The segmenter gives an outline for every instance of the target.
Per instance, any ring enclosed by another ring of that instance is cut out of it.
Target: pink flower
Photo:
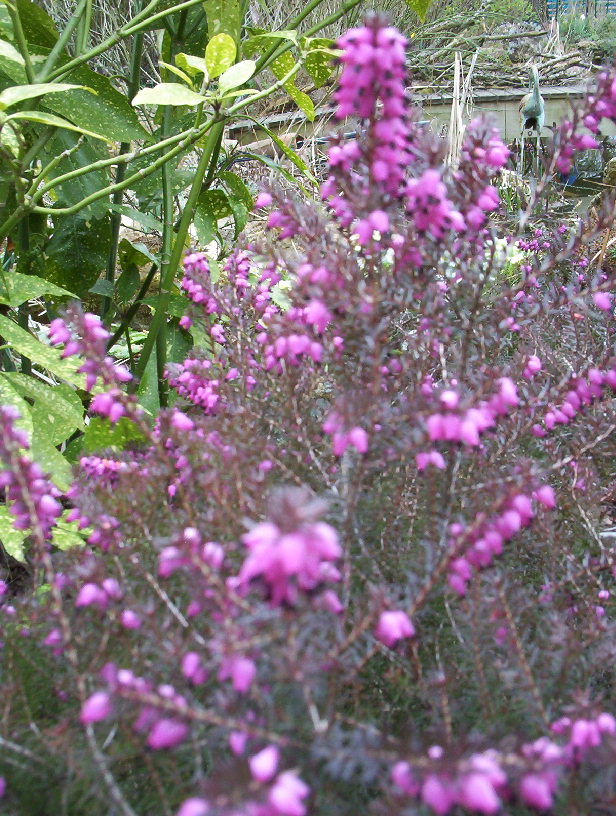
[[[83,704],[81,709],[80,718],[81,722],[85,725],[101,721],[109,717],[112,710],[111,697],[107,692],[99,691],[90,696]]]
[[[274,809],[275,816],[305,816],[306,812],[306,808],[302,801],[309,795],[310,790],[306,784],[292,771],[286,771],[278,776],[275,783],[271,789],[268,796],[268,802]]]
[[[463,777],[460,783],[460,787],[459,800],[462,805],[470,810],[488,814],[496,813],[500,809],[501,803],[499,798],[496,793],[493,785],[488,776],[482,773],[472,773]]]
[[[108,602],[108,596],[102,588],[93,583],[86,583],[81,588],[77,596],[75,603],[75,607],[96,606],[102,610],[106,609]]]
[[[532,807],[542,810],[546,810],[552,807],[553,801],[552,795],[554,786],[551,780],[545,774],[531,773],[522,777],[520,784],[520,795],[524,803]]]
[[[123,610],[120,616],[120,621],[122,626],[127,629],[136,629],[141,628],[142,622],[138,615],[134,611],[127,609],[128,610]]]
[[[391,778],[394,784],[409,796],[415,796],[419,790],[419,786],[413,775],[412,770],[408,762],[400,761],[393,766],[391,773]]]
[[[279,758],[279,752],[276,746],[270,745],[249,759],[249,765],[251,774],[254,779],[259,782],[267,782],[271,780],[275,774],[278,766]]]
[[[430,807],[440,816],[444,816],[453,806],[455,799],[450,785],[445,783],[435,774],[430,774],[424,781],[421,791],[421,797],[424,803]]]
[[[415,635],[415,628],[405,612],[398,610],[381,612],[375,632],[375,637],[390,648],[400,640]]]
[[[246,693],[252,684],[256,673],[256,666],[253,660],[249,658],[240,656],[233,656],[224,660],[219,672],[219,679],[223,680],[230,676],[233,687],[238,693]]]
[[[612,295],[606,292],[597,292],[593,294],[593,300],[596,307],[601,310],[605,311],[609,311],[612,307]]]
[[[155,723],[148,736],[147,742],[148,746],[155,750],[172,748],[183,742],[188,733],[188,726],[184,723],[178,720],[170,718],[164,718],[159,720]]]
[[[255,210],[271,206],[273,200],[271,194],[264,192],[260,192],[255,201],[254,208]]]
[[[205,799],[193,797],[188,799],[183,802],[176,816],[206,816],[209,811],[209,804]]]

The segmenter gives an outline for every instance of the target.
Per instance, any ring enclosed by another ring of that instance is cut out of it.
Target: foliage
[[[175,278],[194,222],[203,243],[218,242],[222,253],[245,226],[255,192],[223,163],[229,161],[224,146],[226,128],[250,112],[253,104],[285,89],[309,117],[313,115],[313,103],[293,82],[305,70],[322,82],[332,73],[333,42],[316,36],[328,20],[302,28],[303,12],[287,19],[285,32],[267,31],[259,43],[249,27],[244,3],[172,2],[165,0],[121,4],[115,29],[92,0],[84,0],[53,9],[54,19],[33,0],[3,0],[0,7],[0,241],[3,251],[0,285],[2,352],[0,358],[1,388],[5,401],[17,406],[26,425],[32,412],[31,395],[17,395],[11,377],[18,366],[24,376],[32,374],[38,397],[58,409],[61,384],[82,385],[41,341],[40,328],[54,319],[61,302],[71,295],[90,300],[111,329],[110,352],[118,357],[117,343],[125,343],[127,360],[140,379],[138,394],[143,405],[152,412],[167,401],[167,388],[161,376],[167,361],[172,361],[193,339],[177,328],[179,294]],[[57,448],[82,431],[83,409],[63,438],[51,433],[46,446],[36,433],[32,443],[62,488],[68,487],[69,467]],[[155,252],[119,236],[123,215],[159,235]],[[130,342],[134,318],[140,310],[150,312],[147,336],[137,348]],[[108,69],[122,43],[129,58],[121,77]],[[360,0],[346,0],[328,15],[331,23],[346,15]],[[151,60],[156,42],[157,82],[151,83]],[[300,168],[304,165],[289,146],[284,149]]]
[[[0,768],[7,813],[39,813],[41,797],[54,813],[284,816],[378,814],[580,812],[609,811],[613,797],[616,741],[612,676],[614,555],[609,521],[614,500],[616,358],[613,351],[615,267],[595,268],[586,250],[613,222],[614,197],[606,195],[595,222],[559,223],[542,205],[552,172],[567,173],[578,151],[593,148],[602,118],[616,121],[616,75],[603,72],[593,93],[553,133],[544,170],[512,232],[503,233],[496,184],[509,152],[489,123],[478,119],[468,126],[457,170],[443,167],[447,146],[419,125],[405,95],[404,38],[375,18],[339,39],[343,68],[336,97],[338,119],[358,117],[357,138],[336,137],[328,151],[330,170],[318,203],[281,187],[258,194],[256,208],[267,213],[266,236],[232,252],[221,271],[202,251],[186,254],[181,285],[186,310],[177,329],[201,339],[165,371],[176,402],[152,421],[130,389],[131,373],[107,354],[111,332],[76,302],[51,322],[48,346],[21,329],[9,339],[34,362],[90,392],[88,449],[80,455],[70,490],[60,491],[32,460],[37,454],[12,405],[0,408],[2,483],[16,528],[28,530],[34,590],[3,583],[2,718]],[[56,529],[66,535],[88,530],[86,546],[53,546]],[[26,376],[7,379],[37,403]]]

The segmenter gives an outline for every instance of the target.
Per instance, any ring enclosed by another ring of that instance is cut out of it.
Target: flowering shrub
[[[404,90],[404,39],[376,17],[342,37],[338,116],[358,115],[362,134],[352,141],[333,140],[321,203],[305,202],[276,189],[260,194],[257,206],[268,211],[266,238],[232,255],[216,283],[201,252],[185,256],[183,288],[193,304],[182,324],[200,326],[209,342],[167,373],[178,400],[151,425],[121,386],[128,376],[105,356],[106,333],[98,321],[74,308],[51,328],[51,340],[83,358],[89,386],[100,385],[90,407],[110,422],[135,425],[135,439],[125,452],[81,457],[66,503],[72,520],[91,531],[86,549],[50,554],[47,533],[59,508],[42,475],[13,449],[20,441],[12,411],[4,409],[3,478],[15,517],[32,529],[34,561],[44,567],[44,590],[15,597],[4,587],[3,770],[11,812],[33,812],[32,790],[57,798],[50,812],[88,813],[266,816],[453,813],[610,812],[614,802],[616,742],[612,680],[614,557],[607,523],[614,493],[616,359],[613,348],[613,277],[583,259],[586,245],[611,222],[609,200],[592,230],[587,224],[529,223],[531,208],[505,244],[522,256],[516,280],[502,273],[509,260],[499,233],[499,199],[493,183],[509,151],[488,122],[470,123],[456,172],[443,171],[444,144],[418,127]],[[588,144],[602,117],[616,118],[616,77],[606,71],[584,107],[556,132],[545,176]]]

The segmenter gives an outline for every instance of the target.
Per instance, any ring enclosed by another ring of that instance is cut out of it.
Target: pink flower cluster
[[[285,771],[277,773],[279,762],[279,752],[277,747],[270,745],[251,757],[248,762],[250,773],[256,785],[258,799],[242,803],[241,813],[245,816],[304,816],[307,812],[305,801],[310,792],[309,787],[303,782],[295,771]],[[206,799],[194,797],[185,801],[175,816],[206,816],[210,811],[209,803]]]
[[[186,293],[189,299],[197,305],[202,306],[206,314],[215,314],[220,312],[219,305],[211,293],[209,265],[206,255],[202,252],[193,252],[186,255],[183,260],[184,276],[181,282],[181,287]],[[189,328],[190,323],[184,327]]]
[[[23,454],[23,448],[29,448],[29,443],[26,433],[15,426],[21,415],[15,408],[5,405],[0,407],[0,490],[5,490],[10,512],[14,517],[13,527],[20,530],[38,529],[46,539],[62,509],[57,499],[61,494],[46,477],[39,466]]]
[[[212,361],[205,359],[198,359],[194,357],[187,357],[182,364],[170,366],[167,373],[169,384],[183,397],[195,405],[200,406],[206,414],[215,414],[219,408],[220,398],[219,390],[220,384],[220,379],[211,376],[212,372]]]
[[[342,118],[353,115],[372,120],[370,134],[374,145],[371,160],[370,172],[372,179],[390,194],[396,195],[399,191],[405,169],[410,160],[409,143],[410,131],[406,117],[407,107],[405,96],[405,54],[406,40],[396,29],[384,26],[376,15],[368,25],[349,30],[338,41],[338,46],[342,51],[340,58],[343,68],[335,97],[338,104],[336,116]],[[331,167],[341,165],[346,172],[361,153],[356,142],[352,142],[341,148],[334,147],[330,153]],[[377,111],[378,101],[382,102],[382,109]]]
[[[602,72],[597,79],[597,92],[588,96],[589,109],[584,119],[583,124],[591,133],[578,133],[571,121],[565,121],[559,126],[558,131],[560,142],[560,149],[556,164],[557,171],[568,175],[573,165],[575,151],[598,149],[599,143],[591,134],[599,135],[600,124],[603,118],[616,122],[616,83],[607,72]]]
[[[547,411],[543,419],[543,424],[535,423],[531,429],[534,436],[543,437],[557,425],[565,425],[572,421],[583,408],[589,405],[596,399],[601,399],[605,394],[607,388],[616,391],[616,363],[604,371],[591,367],[584,377],[577,377],[572,379],[569,390],[565,395],[564,400],[557,406]]]
[[[249,551],[239,573],[240,585],[245,585],[257,578],[261,578],[266,585],[271,603],[275,605],[297,603],[299,592],[310,592],[322,583],[340,580],[340,575],[333,562],[341,556],[342,552],[336,531],[327,523],[310,519],[290,523],[287,529],[272,521],[260,522],[241,538]]]
[[[407,206],[407,211],[412,217],[417,230],[421,233],[429,233],[436,239],[442,238],[444,234],[452,230],[460,232],[465,226],[464,218],[454,207],[447,194],[447,189],[441,179],[441,174],[436,169],[427,169],[420,177],[410,180],[406,186]]]
[[[562,745],[545,736],[521,746],[518,756],[505,756],[494,750],[484,751],[440,770],[446,760],[443,747],[436,745],[428,749],[429,768],[424,761],[416,767],[405,761],[399,761],[391,768],[391,779],[396,790],[407,796],[418,797],[438,816],[444,816],[458,805],[473,813],[488,814],[498,813],[506,801],[516,798],[529,807],[542,811],[552,808],[560,774],[564,767],[574,768],[588,751],[599,746],[605,737],[613,737],[616,733],[616,721],[612,715],[604,712],[591,719],[570,720],[567,716],[553,724],[552,731],[556,734],[568,734],[567,742]]]
[[[112,423],[134,411],[133,403],[122,390],[121,386],[132,379],[131,375],[125,367],[117,364],[106,353],[107,342],[110,336],[98,316],[90,313],[84,313],[79,306],[72,304],[66,311],[66,319],[58,318],[52,321],[49,328],[49,338],[52,345],[64,344],[63,357],[79,355],[85,359],[78,371],[86,374],[86,390],[91,391],[99,379],[107,390],[94,396],[90,405],[90,410],[108,418]]]
[[[554,509],[556,505],[554,492],[550,485],[542,485],[531,496],[521,493],[512,496],[508,499],[500,512],[474,529],[469,535],[460,524],[454,523],[450,529],[452,536],[449,542],[450,549],[460,551],[460,539],[472,542],[462,555],[453,559],[449,565],[448,584],[460,597],[466,594],[467,585],[475,571],[488,566],[495,556],[501,555],[505,543],[521,530],[530,524],[535,514],[532,499],[547,509]]]
[[[173,709],[182,710],[187,706],[187,700],[169,684],[162,684],[156,687],[144,678],[136,676],[130,669],[120,669],[113,664],[106,664],[101,674],[110,690],[94,692],[82,705],[80,719],[83,724],[87,725],[108,719],[112,715],[114,697],[122,698],[141,703],[140,711],[133,725],[135,731],[147,734],[146,740],[148,747],[154,750],[172,749],[182,743],[189,734],[189,726],[173,713]]]
[[[472,407],[461,413],[457,411],[459,400],[458,392],[448,389],[441,394],[441,401],[444,406],[451,409],[446,413],[437,413],[430,415],[426,421],[426,425],[428,436],[431,441],[449,441],[460,442],[467,446],[477,446],[480,442],[480,434],[489,428],[494,426],[497,417],[506,415],[510,410],[518,405],[519,401],[515,384],[509,377],[503,377],[498,380],[499,390],[489,401],[482,401],[476,407]]]
[[[354,426],[347,430],[345,428],[345,422],[342,416],[338,412],[334,411],[329,414],[322,426],[324,432],[332,436],[332,448],[335,456],[342,456],[348,447],[353,447],[358,453],[363,454],[367,453],[369,445],[369,438],[367,432],[359,426]]]

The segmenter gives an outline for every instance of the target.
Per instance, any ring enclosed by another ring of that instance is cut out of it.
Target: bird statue
[[[537,167],[539,160],[539,152],[541,132],[544,125],[545,111],[545,105],[544,100],[540,93],[538,69],[534,64],[530,70],[530,85],[532,89],[530,93],[526,94],[522,99],[519,106],[520,116],[521,144],[521,160],[520,164],[522,173],[524,172],[524,148],[525,130],[536,130],[537,138]]]

